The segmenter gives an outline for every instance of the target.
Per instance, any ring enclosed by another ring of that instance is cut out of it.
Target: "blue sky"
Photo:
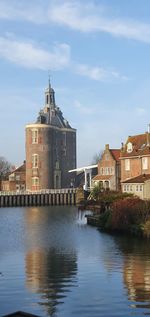
[[[111,148],[120,148],[121,142],[125,142],[128,136],[145,132],[150,121],[149,111],[150,107],[150,0],[127,0],[123,1],[117,0],[67,0],[0,0],[0,113],[1,117],[0,132],[1,137],[0,148],[0,154],[14,164],[19,165],[25,159],[25,125],[35,121],[39,111],[44,105],[44,91],[48,82],[48,72],[51,71],[51,82],[56,94],[56,102],[63,112],[64,116],[77,131],[77,156],[78,166],[90,164],[94,155],[104,149],[105,144],[109,143]]]

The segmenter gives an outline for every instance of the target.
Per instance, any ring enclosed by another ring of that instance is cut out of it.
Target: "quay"
[[[0,207],[6,207],[35,206],[44,206],[71,205],[76,205],[76,189],[72,188],[68,188],[70,189],[55,189],[47,190],[39,192],[0,192]]]

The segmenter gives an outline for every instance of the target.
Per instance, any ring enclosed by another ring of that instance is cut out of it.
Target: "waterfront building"
[[[8,175],[8,179],[4,180],[1,181],[1,191],[14,191],[18,192],[20,191],[24,191],[26,186],[25,183],[25,178],[26,165],[25,160],[22,165],[16,168]]]
[[[100,160],[98,162],[98,174],[93,178],[93,182],[94,184],[98,184],[99,183],[103,189],[110,190],[119,190],[120,188],[120,179],[121,175],[120,166],[120,149],[111,149],[109,148],[109,144],[105,144],[105,149]]]
[[[45,91],[45,103],[44,108],[40,110],[39,115],[35,123],[26,125],[26,190],[30,191],[34,191],[46,189],[61,188],[68,188],[74,181],[74,175],[68,173],[68,170],[76,168],[76,130],[71,127],[69,123],[64,117],[60,109],[55,102],[55,92],[50,83],[50,81],[48,87]]]
[[[150,198],[148,187],[149,187],[150,171],[150,126],[147,132],[139,135],[129,136],[124,146],[123,144],[122,146],[120,158],[121,162],[121,176],[122,192],[131,192],[144,199]]]
[[[150,199],[150,174],[144,174],[127,180],[123,182],[122,183],[122,191],[125,192],[131,193],[135,195],[140,197],[142,199]]]

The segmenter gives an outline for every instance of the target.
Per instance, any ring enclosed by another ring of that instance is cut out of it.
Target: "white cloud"
[[[91,1],[84,2],[80,0],[69,0],[71,1],[63,0],[49,0],[45,0],[45,2],[38,0],[32,0],[28,1],[22,0],[18,1],[14,0],[0,0],[0,19],[3,19],[25,21],[31,22],[37,24],[49,24],[53,23],[61,26],[65,26],[71,29],[76,30],[82,32],[103,32],[113,35],[111,36],[122,37],[132,39],[144,42],[150,43],[150,24],[137,21],[133,19],[116,18],[112,14],[108,12],[107,8],[101,6]]]
[[[125,76],[124,76],[113,70],[114,71],[106,69],[105,69],[101,67],[96,67],[98,66],[92,67],[87,65],[81,64],[75,64],[74,67],[75,72],[80,75],[85,76],[93,80],[100,81],[118,80],[125,80],[129,79]]]
[[[30,41],[17,40],[12,35],[7,37],[0,37],[0,58],[3,58],[11,62],[24,67],[33,69],[37,69],[46,70],[50,69],[54,71],[61,70],[67,67],[71,71],[80,75],[85,76],[93,80],[102,81],[114,80],[123,79],[128,79],[124,76],[121,76],[118,72],[106,70],[103,68],[97,67],[93,67],[86,65],[82,64],[78,64],[72,61],[71,62],[71,57],[70,46],[66,43],[54,45],[50,52],[38,46],[34,43]]]
[[[0,0],[0,19],[14,20],[18,20],[20,21],[22,20],[32,22],[32,23],[41,24],[46,22],[46,17],[43,3],[38,0],[36,2],[33,0],[31,0],[27,2],[22,0],[18,1],[14,0]]]
[[[51,69],[52,70],[58,70],[62,69],[67,66],[68,66],[70,59],[70,46],[66,44],[58,44],[53,47],[51,52],[45,50],[35,45],[34,43],[25,41],[19,41],[15,39],[11,38],[0,37],[0,58],[3,58],[9,60],[9,61],[22,66],[30,68],[33,68],[45,70]]]
[[[125,37],[125,38],[137,40],[150,43],[150,23],[141,23],[137,21],[127,19],[127,20],[120,18],[114,18],[102,10],[102,7],[91,2],[87,2],[84,6],[81,1],[64,1],[63,3],[55,4],[50,8],[49,13],[49,19],[55,23],[69,27],[69,28],[83,32],[103,32],[108,33],[114,36]]]

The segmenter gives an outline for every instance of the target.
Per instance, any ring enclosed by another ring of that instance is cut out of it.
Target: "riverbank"
[[[87,205],[88,210],[93,210],[93,215],[87,216],[87,223],[90,225],[97,226],[100,230],[108,232],[112,232],[132,234],[132,235],[141,236],[149,238],[150,236],[150,201],[145,201],[133,196],[131,197],[123,197],[120,199],[115,199],[111,202],[108,200],[103,201],[95,202],[91,209],[89,202]],[[112,193],[111,198],[112,200]],[[98,208],[95,207],[98,206]]]

